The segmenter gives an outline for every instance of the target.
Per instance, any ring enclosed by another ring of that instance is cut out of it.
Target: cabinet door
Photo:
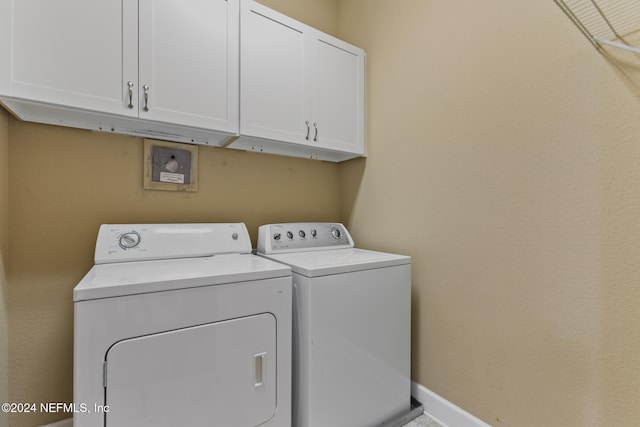
[[[140,118],[232,132],[238,132],[239,30],[238,0],[187,0],[177,1],[155,0],[140,0],[139,25],[139,76],[137,88],[138,98],[138,113]]]
[[[0,74],[4,80],[0,87],[4,94],[15,97],[42,101],[53,104],[83,108],[95,111],[114,113],[122,113],[121,81],[122,77],[123,15],[130,7],[121,0],[2,0],[2,11],[10,14],[10,26],[1,29],[0,53],[10,65]],[[133,7],[133,13],[137,13],[137,9]],[[8,68],[8,76],[4,76]]]
[[[364,124],[365,56],[364,51],[328,35],[317,32],[312,45],[311,77],[312,95],[312,116],[317,127],[317,136],[314,129],[313,140],[319,147],[341,151],[364,154]]]
[[[309,121],[309,90],[307,82],[308,65],[307,50],[307,27],[300,23],[254,2],[248,1],[242,4],[241,15],[241,93],[240,134],[288,142],[302,143],[306,142],[307,128],[305,122]]]

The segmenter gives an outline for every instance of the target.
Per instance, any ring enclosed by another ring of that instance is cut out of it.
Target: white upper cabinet
[[[125,48],[125,66],[124,79],[128,89],[129,81],[135,85],[137,96],[133,99],[134,108],[126,108],[138,112],[139,117],[152,120],[236,132],[238,124],[238,35],[238,4],[236,0],[182,0],[178,1],[156,0],[139,0],[138,34],[139,50],[136,57]],[[135,71],[135,64],[139,64],[138,74]]]
[[[239,51],[239,0],[184,0],[178,1],[156,0],[0,0],[0,35],[0,57],[7,58],[0,67],[0,94],[2,102],[19,117],[27,120],[104,130],[111,130],[191,142],[208,142],[219,137],[210,135],[209,131],[226,132],[219,142],[238,132]]]
[[[240,139],[230,146],[236,148],[337,161],[364,155],[365,149],[364,126],[365,54],[363,50],[323,33],[250,0],[245,0],[241,7],[241,60]]]
[[[315,125],[313,139],[321,147],[360,154],[364,154],[364,55],[363,51],[335,38],[316,31],[312,48],[311,84],[313,96],[312,101],[311,116]]]
[[[4,95],[62,105],[80,107],[103,112],[120,113],[122,109],[121,85],[123,64],[122,52],[123,38],[123,2],[119,0],[1,0],[0,13],[6,21],[1,27],[0,48],[2,66],[0,92]]]
[[[365,51],[249,0],[0,0],[0,103],[23,120],[191,143],[198,143],[332,161],[340,161],[365,155]]]
[[[308,71],[307,27],[300,23],[254,2],[242,2],[241,19],[241,108],[240,134],[290,142],[299,142],[304,133],[305,123],[309,116],[309,88],[307,75]]]

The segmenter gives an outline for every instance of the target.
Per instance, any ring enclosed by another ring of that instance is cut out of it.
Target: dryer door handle
[[[265,378],[267,358],[267,352],[262,352],[264,353],[259,353],[254,355],[254,388],[257,388],[263,386],[265,382]]]

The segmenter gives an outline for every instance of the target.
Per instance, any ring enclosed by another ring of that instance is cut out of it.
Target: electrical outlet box
[[[191,184],[191,152],[187,150],[183,150],[174,148],[159,146],[154,146],[152,149],[152,168],[151,179],[155,182],[160,182],[180,184]]]
[[[144,189],[151,189],[170,190],[177,191],[197,191],[197,145],[178,144],[160,141],[145,140],[145,176]]]

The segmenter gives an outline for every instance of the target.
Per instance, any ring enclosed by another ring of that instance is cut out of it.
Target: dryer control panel
[[[251,240],[244,223],[195,223],[193,224],[104,224],[100,227],[96,244],[94,260],[96,264],[137,261],[208,256],[231,253],[251,253]]]
[[[268,254],[292,252],[302,252],[318,250],[349,248],[354,248],[354,243],[347,229],[341,223],[285,223],[283,224],[270,224],[259,227],[258,238],[258,252],[264,254]]]

